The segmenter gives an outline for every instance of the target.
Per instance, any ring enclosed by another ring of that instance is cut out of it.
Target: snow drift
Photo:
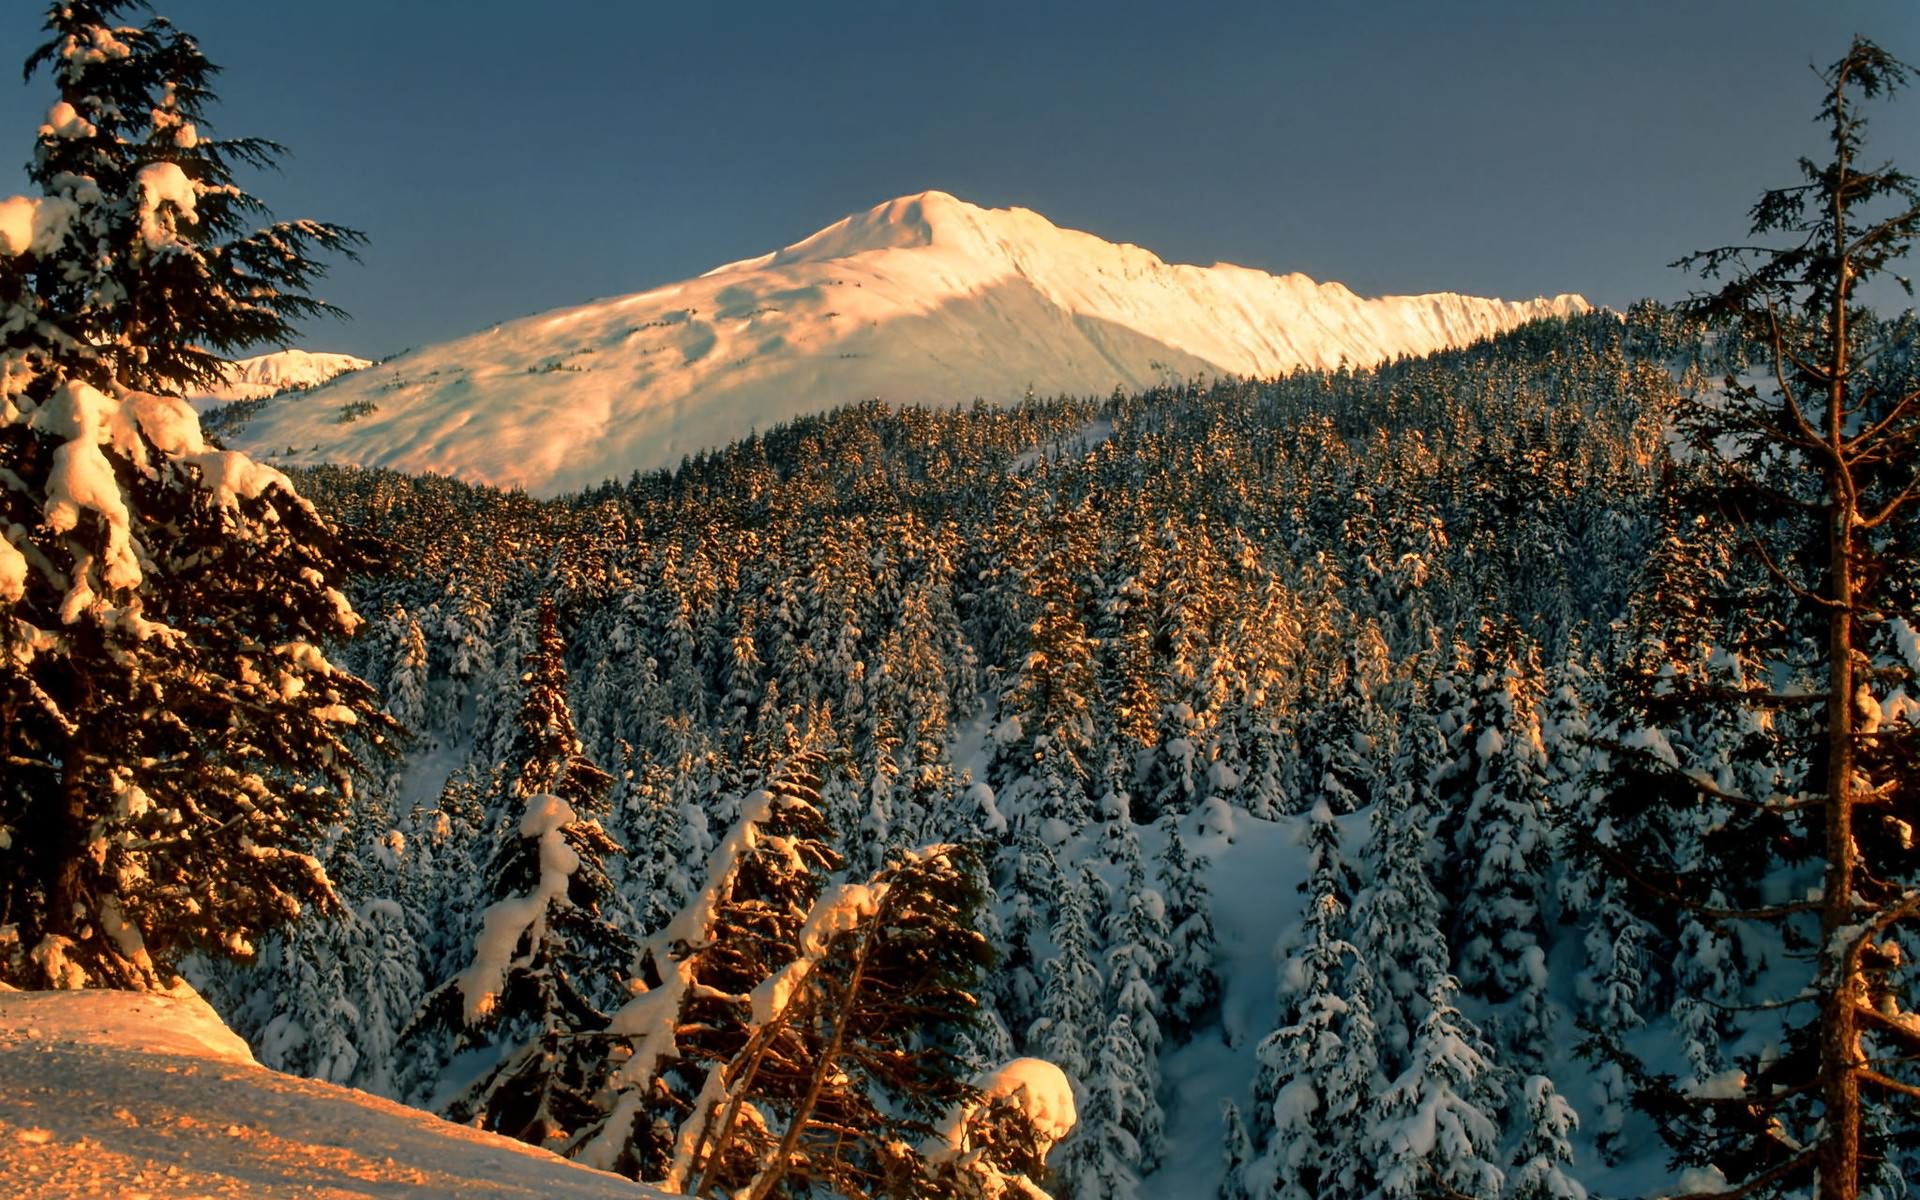
[[[98,991],[31,993],[0,991],[0,1173],[11,1195],[39,1197],[237,1195],[262,1198],[331,1196],[458,1197],[524,1200],[553,1196],[639,1200],[659,1194],[623,1178],[589,1170],[519,1142],[465,1127],[357,1091],[268,1071],[256,1065],[246,1047],[197,996],[185,990],[167,995]]]
[[[1450,294],[1363,299],[1341,285],[1235,267],[1168,264],[1147,250],[1062,228],[1028,209],[986,209],[931,191],[886,202],[773,253],[723,266],[689,281],[525,318],[411,353],[316,390],[271,401],[238,436],[239,447],[291,463],[330,462],[434,472],[551,495],[664,465],[798,416],[876,397],[895,403],[1009,402],[1026,394],[1098,394],[1209,375],[1274,375],[1305,367],[1362,366],[1465,344],[1537,318],[1586,310],[1577,295],[1515,302]]]

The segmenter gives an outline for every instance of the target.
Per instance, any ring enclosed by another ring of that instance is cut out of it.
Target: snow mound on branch
[[[888,201],[780,250],[649,291],[535,315],[407,354],[304,395],[273,400],[237,436],[240,447],[301,463],[332,462],[440,473],[549,496],[663,466],[796,417],[878,397],[891,404],[1018,401],[1024,394],[1102,395],[1206,376],[1271,376],[1302,368],[1361,367],[1467,344],[1531,320],[1587,310],[1578,295],[1512,302],[1451,294],[1363,298],[1341,285],[1238,267],[1168,264],[1148,250],[1060,227],[1028,209],[986,209],[933,190]]]
[[[314,352],[298,349],[288,349],[233,361],[227,373],[227,381],[221,386],[190,397],[200,407],[240,400],[264,399],[282,392],[316,387],[340,376],[373,365],[368,360],[345,354]]]
[[[562,1195],[590,1200],[648,1200],[659,1192],[577,1165],[522,1143],[451,1123],[357,1091],[265,1070],[199,998],[184,988],[172,993],[0,991],[0,1172],[9,1194],[50,1199],[111,1195],[133,1199],[209,1195],[285,1200],[318,1196],[461,1197],[471,1200],[527,1200]]]
[[[580,867],[580,856],[565,840],[564,828],[577,820],[570,804],[555,795],[541,794],[529,799],[519,830],[521,837],[539,842],[540,876],[533,893],[499,900],[485,910],[471,965],[458,978],[457,986],[462,995],[466,1024],[475,1026],[493,1010],[504,987],[515,950],[529,930],[545,918],[549,905],[565,895],[572,875]]]
[[[62,243],[78,207],[71,200],[56,197],[42,198],[14,196],[0,199],[0,257],[50,253]]]
[[[1036,1131],[1048,1146],[1058,1142],[1072,1131],[1078,1118],[1071,1086],[1064,1072],[1056,1065],[1045,1060],[1027,1057],[1014,1059],[973,1082],[980,1094],[974,1108],[1002,1097],[1011,1099],[1032,1123]],[[959,1122],[950,1122],[945,1132],[949,1143],[957,1144],[958,1130],[964,1122],[964,1114]]]
[[[830,949],[834,938],[859,927],[860,923],[876,914],[888,888],[883,884],[844,883],[829,888],[814,905],[798,935],[798,953],[795,959],[758,985],[750,995],[753,1024],[764,1025],[783,1013],[794,995]]]

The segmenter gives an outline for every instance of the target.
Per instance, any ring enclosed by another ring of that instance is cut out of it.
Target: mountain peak
[[[1061,227],[1027,208],[983,208],[940,190],[888,199],[781,249],[651,291],[523,318],[456,341],[415,351],[304,395],[273,400],[240,433],[241,444],[264,453],[300,447],[292,462],[327,461],[445,473],[549,495],[664,465],[788,419],[875,397],[895,403],[1013,402],[1026,393],[1100,395],[1212,375],[1272,376],[1301,368],[1359,367],[1465,344],[1538,317],[1585,311],[1577,296],[1515,302],[1450,294],[1362,298],[1341,285],[1240,267],[1167,264],[1149,250]]]
[[[986,221],[1026,210],[989,210],[966,202],[944,191],[928,190],[887,200],[862,212],[852,214],[799,241],[773,252],[727,264],[704,273],[703,278],[733,272],[775,268],[801,263],[819,263],[870,253],[952,244],[976,237]]]

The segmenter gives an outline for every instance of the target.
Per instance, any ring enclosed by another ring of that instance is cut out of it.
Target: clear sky
[[[155,0],[224,67],[219,131],[273,137],[295,151],[284,172],[255,184],[278,214],[343,221],[371,235],[363,266],[341,265],[320,290],[357,319],[309,329],[306,345],[379,356],[545,308],[644,289],[794,241],[847,214],[899,195],[937,187],[981,205],[1033,207],[1059,224],[1146,246],[1170,261],[1223,262],[1339,280],[1365,294],[1451,290],[1516,298],[1574,290],[1616,307],[1642,295],[1680,296],[1689,280],[1664,265],[1689,250],[1738,237],[1760,188],[1792,181],[1793,156],[1815,149],[1813,64],[1833,61],[1856,30],[1920,62],[1920,4],[1910,0],[1373,0],[1366,2],[833,3],[828,0]],[[0,133],[21,163],[53,92],[44,75],[28,86],[0,85]],[[1920,88],[1875,112],[1874,147],[1920,174]],[[0,58],[20,59],[37,40],[37,4],[12,3],[0,19]]]

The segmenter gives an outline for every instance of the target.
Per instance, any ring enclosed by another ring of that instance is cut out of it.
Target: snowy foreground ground
[[[394,1197],[530,1198],[556,1196],[639,1200],[659,1194],[616,1176],[589,1170],[520,1143],[453,1124],[358,1091],[280,1074],[256,1065],[247,1048],[197,997],[97,992],[0,993],[0,1192],[23,1200],[80,1196],[301,1198]]]

